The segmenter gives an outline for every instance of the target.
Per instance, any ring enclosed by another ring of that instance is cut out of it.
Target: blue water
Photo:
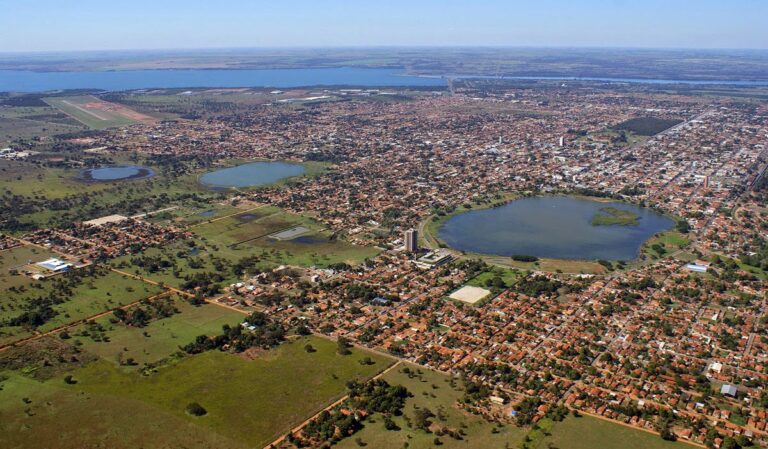
[[[600,202],[570,197],[551,196],[520,199],[498,208],[467,212],[454,216],[446,222],[439,232],[440,239],[454,249],[470,252],[507,256],[518,254],[557,259],[614,260],[631,260],[637,257],[643,243],[655,234],[673,228],[674,221],[650,209],[617,202]],[[637,226],[612,225],[608,226],[593,226],[590,221],[603,207],[613,207],[631,211],[640,216]]]
[[[200,182],[210,187],[250,187],[271,184],[283,179],[303,174],[305,170],[303,166],[299,164],[280,162],[255,162],[210,172],[205,174],[200,178]]]
[[[147,173],[142,178],[153,176],[154,172],[150,168],[135,166],[116,166],[112,167],[103,167],[85,170],[82,175],[89,175],[90,179],[96,181],[111,181],[120,180],[133,177],[140,174],[143,170]]]
[[[459,79],[493,79],[516,80],[540,80],[545,81],[549,80],[556,81],[589,81],[619,83],[648,84],[675,84],[698,85],[712,85],[749,86],[768,86],[768,80],[693,80],[659,79],[629,78],[595,77],[585,77],[531,76],[477,76],[467,75],[465,76],[458,76]]]
[[[401,71],[393,69],[331,68],[329,69],[276,69],[254,70],[155,70],[76,72],[40,72],[5,70],[0,70],[0,91],[35,92],[65,89],[89,89],[122,90],[155,88],[230,87],[266,87],[285,88],[307,86],[337,86],[344,85],[365,87],[382,86],[443,86],[447,83],[444,79],[410,76],[401,76]]]

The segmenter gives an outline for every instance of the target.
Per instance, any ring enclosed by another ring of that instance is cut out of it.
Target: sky
[[[480,46],[696,48],[749,48],[768,49],[768,0],[375,0],[93,0],[0,0],[0,52],[271,47],[412,46]]]

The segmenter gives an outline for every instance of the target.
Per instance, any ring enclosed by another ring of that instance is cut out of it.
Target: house
[[[721,394],[733,397],[736,397],[737,393],[737,389],[736,386],[728,384],[724,384],[721,388],[720,393],[721,391]]]

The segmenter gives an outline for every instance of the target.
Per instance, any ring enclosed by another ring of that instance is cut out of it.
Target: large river
[[[439,78],[402,75],[402,71],[393,69],[330,68],[328,69],[276,69],[254,70],[137,70],[115,71],[39,72],[7,70],[0,70],[0,91],[27,92],[35,92],[70,89],[101,89],[114,91],[155,88],[187,88],[200,87],[223,88],[246,87],[263,87],[286,88],[308,86],[357,86],[361,87],[432,86],[446,86],[446,81]]]
[[[220,88],[253,87],[287,88],[309,86],[356,86],[361,87],[446,86],[448,76],[425,77],[406,75],[399,69],[347,68],[300,69],[264,69],[258,70],[194,69],[144,70],[51,72],[40,72],[13,70],[0,70],[0,92],[39,92],[72,89],[100,89],[113,91],[158,88]],[[738,80],[734,81],[615,78],[586,77],[506,76],[503,79],[536,80],[570,80],[654,84],[675,84],[708,85],[719,84],[741,86],[768,86],[768,80]],[[460,75],[456,78],[495,78],[499,77],[468,76]]]
[[[617,202],[600,202],[581,198],[557,196],[546,196],[521,199],[497,208],[461,213],[449,219],[440,229],[439,238],[454,249],[470,252],[503,256],[522,255],[561,259],[612,260],[630,260],[637,257],[643,243],[655,234],[673,228],[674,221],[650,209]],[[615,225],[604,225],[596,226],[592,224],[593,217],[605,206],[631,211],[640,217],[637,224],[629,226]]]

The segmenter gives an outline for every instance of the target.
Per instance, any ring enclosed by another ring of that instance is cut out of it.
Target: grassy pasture
[[[0,447],[11,449],[29,449],[47,447],[74,449],[106,447],[117,449],[150,448],[176,448],[183,447],[204,449],[233,448],[238,449],[247,447],[151,405],[129,398],[67,390],[59,378],[56,382],[39,382],[14,373],[2,373],[7,379],[0,383],[0,437]]]
[[[299,339],[264,353],[255,360],[215,351],[189,357],[148,377],[135,373],[128,373],[105,361],[98,361],[73,373],[77,384],[65,386],[66,390],[72,393],[110,397],[131,403],[137,402],[154,410],[158,410],[250,447],[262,447],[343,394],[347,380],[368,378],[392,364],[392,359],[355,349],[347,356],[337,355],[335,342],[313,337]],[[205,417],[192,417],[185,412],[186,405],[194,401],[200,403],[208,412]],[[358,362],[367,355],[375,361],[375,365],[363,365]],[[317,351],[309,354],[303,347],[310,343]],[[60,377],[48,382],[64,385]]]

